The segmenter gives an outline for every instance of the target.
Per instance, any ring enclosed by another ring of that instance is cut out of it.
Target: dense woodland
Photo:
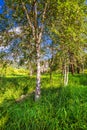
[[[4,0],[2,7],[2,11],[0,14],[0,98],[0,107],[1,111],[0,118],[0,126],[1,130],[87,130],[87,1],[85,0],[22,0]]]

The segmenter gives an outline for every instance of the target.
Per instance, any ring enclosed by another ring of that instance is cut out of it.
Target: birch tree
[[[57,10],[58,8],[57,12],[56,19],[52,26],[53,26],[52,30],[58,37],[59,41],[58,45],[59,44],[60,53],[60,57],[62,61],[63,74],[64,80],[64,85],[65,87],[68,83],[69,64],[75,64],[76,59],[78,59],[79,60],[82,55],[81,56],[83,49],[84,41],[83,34],[85,30],[83,24],[84,26],[84,21],[86,14],[85,16],[84,9],[85,9],[84,6],[84,1],[79,2],[81,1],[80,0],[78,1],[70,0],[72,1],[67,0],[67,1],[60,0],[58,1]],[[71,57],[75,58],[74,59],[73,63],[70,63]]]
[[[20,0],[15,0],[9,1],[11,0],[6,0],[6,3],[9,9],[10,8],[12,11],[12,17],[16,20],[18,24],[24,26],[25,24],[28,29],[29,27],[29,31],[28,36],[32,38],[29,38],[32,39],[33,42],[35,47],[35,53],[34,51],[36,58],[37,73],[36,76],[36,85],[35,96],[35,100],[39,99],[41,91],[40,89],[41,77],[40,79],[41,75],[40,68],[41,52],[41,44],[43,32],[46,26],[47,20],[48,20],[47,18],[51,19],[50,16],[52,13],[52,7],[53,9],[55,4],[56,6],[56,2],[52,0],[45,0],[47,1],[39,0],[41,1],[37,0],[29,0],[31,1],[25,0],[26,1]],[[31,45],[30,41],[29,39],[29,45],[30,43]]]

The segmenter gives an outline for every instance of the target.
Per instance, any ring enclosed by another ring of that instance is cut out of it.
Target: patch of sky
[[[87,0],[86,0],[86,4],[87,4]]]
[[[4,13],[3,12],[4,0],[0,0],[0,14]]]
[[[44,34],[42,39],[43,39],[41,46],[41,47],[44,52],[44,53],[41,58],[45,60],[50,59],[52,56],[50,49],[50,47],[52,43],[52,41],[49,35],[45,34]]]
[[[11,53],[12,51],[13,50],[19,45],[20,41],[19,37],[18,39],[12,40],[9,45],[5,47],[3,46],[0,47],[0,53],[4,52],[7,53]]]

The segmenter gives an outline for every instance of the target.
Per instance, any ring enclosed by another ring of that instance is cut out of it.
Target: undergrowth
[[[41,97],[39,101],[37,102],[34,101],[34,94],[33,90],[35,89],[35,77],[31,78],[27,76],[23,77],[5,77],[1,78],[0,87],[0,98],[1,96],[0,103],[0,130],[87,130],[87,83],[86,78],[87,80],[87,75],[78,75],[70,76],[69,86],[65,87],[64,87],[60,85],[57,86],[57,81],[59,85],[60,79],[59,81],[60,75],[59,77],[55,74],[51,85],[48,75],[43,75],[42,77],[41,92]],[[27,93],[30,95],[23,100],[19,102],[14,101],[22,95]]]

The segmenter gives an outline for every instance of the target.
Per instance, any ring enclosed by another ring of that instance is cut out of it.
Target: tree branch
[[[45,3],[45,7],[42,15],[42,25],[40,29],[40,33],[38,34],[39,40],[38,38],[39,42],[40,42],[42,35],[44,27],[45,16],[46,14],[47,7],[47,3]]]
[[[30,26],[32,30],[33,34],[34,37],[35,34],[35,29],[30,19],[30,17],[28,13],[28,11],[26,7],[24,2],[21,0],[22,5],[23,9],[25,12],[28,22],[28,23]]]
[[[45,3],[45,7],[42,15],[42,23],[44,23],[46,13],[47,7],[47,3]]]
[[[34,0],[34,6],[33,4],[34,8],[34,22],[35,32],[35,36],[37,40],[38,38],[38,21],[37,12],[38,14],[37,7],[37,3],[38,5],[37,0]]]

